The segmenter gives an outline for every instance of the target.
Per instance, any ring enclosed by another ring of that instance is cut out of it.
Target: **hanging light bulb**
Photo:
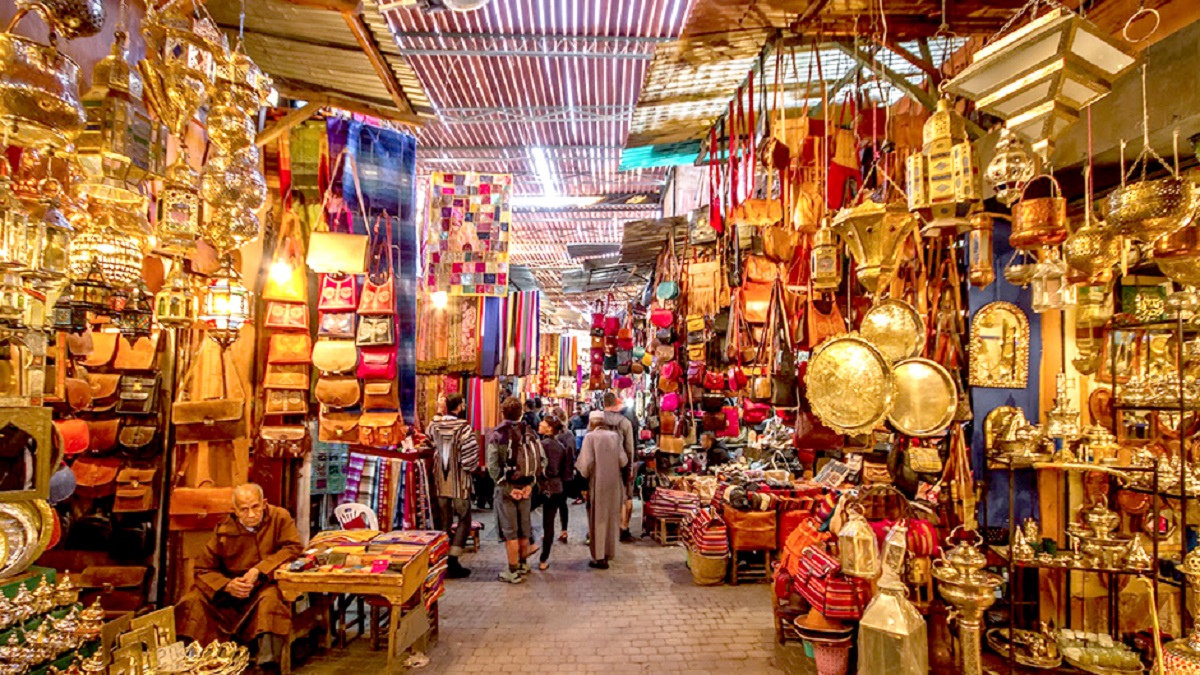
[[[226,255],[216,273],[209,279],[200,318],[207,328],[207,335],[224,348],[228,348],[238,339],[242,327],[251,317],[251,293],[242,283],[239,275],[233,266],[232,256]]]

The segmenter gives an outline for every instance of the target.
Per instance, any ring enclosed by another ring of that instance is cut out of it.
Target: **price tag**
[[[185,648],[183,642],[176,642],[162,647],[157,648],[158,670],[161,672],[178,672],[182,670],[185,657]]]

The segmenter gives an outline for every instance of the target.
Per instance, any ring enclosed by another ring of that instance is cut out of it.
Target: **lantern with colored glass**
[[[88,329],[86,308],[74,302],[72,291],[73,284],[67,284],[57,298],[52,309],[52,324],[54,330],[71,333],[80,333]]]
[[[155,319],[163,326],[172,326],[189,327],[195,321],[196,313],[196,296],[184,272],[182,260],[175,260],[161,290],[155,295],[154,306]]]
[[[200,209],[200,192],[195,186],[199,181],[199,175],[186,164],[177,163],[169,167],[162,192],[159,197],[159,212],[155,236],[158,250],[173,255],[183,255],[195,249],[197,239],[199,235]]]
[[[826,223],[814,233],[811,255],[811,282],[814,289],[835,289],[840,286],[842,278],[842,252],[837,237]]]
[[[110,308],[112,293],[112,288],[98,259],[93,258],[84,275],[75,277],[71,284],[72,306],[77,309],[92,312],[107,313]]]
[[[11,270],[22,270],[28,267],[29,215],[13,192],[11,179],[7,172],[0,172],[0,269]]]
[[[919,213],[930,222],[924,229],[925,233],[935,235],[944,230],[956,233],[966,227],[968,213],[984,198],[977,153],[967,133],[965,118],[952,109],[948,100],[939,99],[936,111],[926,122],[923,128],[923,147],[921,153],[912,155],[907,159],[907,189],[909,209]]]
[[[146,287],[144,281],[140,281],[133,289],[119,315],[120,333],[131,339],[150,335],[154,316],[153,297]]]
[[[237,340],[242,327],[251,317],[251,293],[242,283],[238,274],[233,267],[232,257],[227,255],[223,258],[221,266],[215,274],[209,279],[200,318],[207,328],[208,335],[222,347],[227,348]]]
[[[0,281],[0,325],[11,327],[23,327],[25,322],[26,298],[20,278],[16,274],[6,273]]]
[[[851,576],[872,579],[879,575],[880,563],[878,544],[872,527],[865,517],[861,505],[854,501],[847,509],[848,518],[838,534],[838,541],[842,573]]]
[[[1006,121],[1009,129],[1034,144],[1034,150],[1044,158],[1049,158],[1054,138],[1078,119],[1080,110],[1109,93],[1113,82],[1135,63],[1135,57],[1121,44],[1083,17],[1059,5],[1048,12],[975,53],[972,64],[946,84],[946,91],[975,101],[978,110]],[[1030,0],[1019,12],[1035,12],[1042,0]]]
[[[994,224],[992,215],[980,213],[971,217],[967,240],[969,261],[968,278],[970,284],[979,288],[983,288],[989,285],[995,280],[993,239],[994,231]]]

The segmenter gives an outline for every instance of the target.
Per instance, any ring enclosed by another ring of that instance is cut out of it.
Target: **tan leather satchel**
[[[348,408],[357,405],[360,399],[361,391],[359,381],[354,377],[321,377],[316,384],[315,393],[317,400],[322,404],[331,408]]]
[[[175,426],[176,442],[182,444],[216,441],[230,441],[247,436],[247,423],[245,412],[245,396],[235,363],[231,362],[232,374],[238,388],[237,392],[226,391],[227,379],[224,369],[225,361],[231,358],[223,350],[220,357],[222,366],[220,375],[223,394],[221,398],[202,400],[188,400],[189,390],[201,360],[198,353],[194,355],[192,365],[178,385],[178,395],[172,407],[172,422]]]

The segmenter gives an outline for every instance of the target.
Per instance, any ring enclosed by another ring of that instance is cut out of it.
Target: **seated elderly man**
[[[253,482],[237,486],[233,492],[234,511],[216,527],[212,538],[195,561],[195,581],[193,587],[176,606],[177,633],[206,644],[214,640],[258,641],[258,666],[262,672],[278,672],[278,663],[284,640],[291,628],[291,611],[272,578],[274,571],[299,556],[303,549],[294,519],[285,509],[267,504],[261,487]]]

